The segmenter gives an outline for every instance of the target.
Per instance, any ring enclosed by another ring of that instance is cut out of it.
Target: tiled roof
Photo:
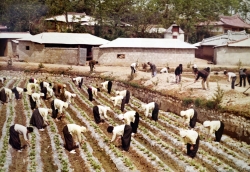
[[[172,33],[172,27],[174,26],[178,26],[177,24],[173,24],[164,32],[167,33]],[[184,33],[184,31],[179,27],[179,33],[185,34]]]
[[[100,48],[168,48],[187,49],[197,49],[196,47],[191,44],[181,41],[177,39],[172,39],[154,38],[118,38],[106,44],[101,45]]]
[[[228,43],[228,46],[233,47],[250,47],[250,38],[248,38],[246,39],[234,42],[232,42]]]
[[[250,25],[245,23],[246,22],[244,22],[236,15],[234,16],[221,16],[220,18],[220,22],[221,20],[224,24],[237,27],[246,28],[250,28]]]
[[[86,33],[66,33],[48,32],[43,32],[45,33],[38,34],[31,37],[29,37],[22,39],[18,39],[18,41],[29,41],[38,43],[43,44],[59,44],[84,45],[100,45],[108,43],[109,41],[93,35]]]

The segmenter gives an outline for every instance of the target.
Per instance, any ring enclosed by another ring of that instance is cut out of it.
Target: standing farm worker
[[[145,104],[141,104],[141,107],[146,110],[145,112],[145,116],[148,117],[149,111],[152,110],[152,117],[151,115],[152,120],[157,121],[158,119],[159,106],[158,103],[154,102],[150,102],[152,103]]]
[[[29,133],[33,132],[33,128],[31,127],[26,127],[22,125],[18,124],[15,124],[11,126],[9,130],[9,136],[10,134],[9,143],[10,145],[19,152],[22,152],[22,149],[26,147],[26,145],[25,145],[21,147],[21,142],[19,137],[19,133],[21,135],[23,135],[24,139],[29,146],[30,144],[30,143],[28,139],[29,138],[28,135]]]
[[[246,69],[240,69],[239,73],[240,77],[240,82],[239,83],[241,88],[242,85],[242,81],[243,83],[243,87],[247,86],[246,85]]]
[[[52,114],[52,109],[44,108],[39,108],[35,110],[34,111],[30,119],[30,124],[33,126],[37,127],[37,129],[41,130],[39,131],[44,131],[44,129],[48,124],[49,126],[49,122],[47,117],[49,113]]]
[[[93,72],[93,70],[95,67],[94,68],[95,64],[98,64],[98,61],[92,60],[90,60],[89,63],[90,68],[90,72]]]
[[[199,139],[200,141],[199,135],[196,131],[192,130],[181,130],[180,133],[180,137],[181,135],[183,143],[182,150],[183,151],[185,150],[185,146],[186,144],[187,154],[187,155],[191,157],[192,158],[194,158],[195,157],[199,147]]]
[[[228,76],[228,81],[229,83],[231,79],[232,80],[231,83],[231,89],[234,89],[235,87],[235,82],[237,78],[236,74],[232,72],[227,72],[225,69],[224,74],[224,75]]]
[[[119,138],[120,138],[122,143],[122,147],[124,151],[128,151],[130,147],[132,131],[132,127],[129,125],[122,124],[124,125],[114,126],[116,127],[110,126],[107,128],[107,132],[112,133],[113,133],[113,135],[111,141],[112,143],[115,139],[117,143]]]
[[[93,95],[97,96],[97,92],[100,92],[100,88],[96,88],[92,86],[91,86],[89,87],[88,87],[87,91],[89,96],[89,100],[91,101],[95,100],[93,98]]]
[[[76,78],[72,78],[72,81],[77,85],[79,85],[77,86],[81,89],[83,82],[83,77],[74,77]]]
[[[56,120],[57,121],[63,117],[64,116],[63,112],[63,108],[68,108],[68,103],[63,101],[59,99],[54,99],[51,103],[52,114],[52,118]],[[59,117],[57,117],[58,115],[59,112],[61,116]]]
[[[152,77],[156,76],[157,72],[157,70],[155,64],[154,64],[150,62],[146,63],[150,66],[150,69],[152,73]]]
[[[76,124],[66,124],[63,129],[63,133],[65,141],[65,145],[64,146],[69,152],[74,154],[75,152],[76,154],[75,149],[79,147],[79,145],[84,143],[84,141],[81,134],[87,131],[87,130],[84,126],[80,126]],[[77,141],[74,142],[73,136],[75,138],[77,138]]]
[[[138,112],[134,111],[129,111],[124,114],[121,114],[117,117],[121,120],[124,120],[124,122],[126,125],[130,125],[132,128],[132,133],[133,131],[132,135],[136,134],[137,133],[137,129],[139,124],[139,116]]]
[[[8,88],[3,87],[0,92],[0,100],[2,103],[2,104],[6,103],[11,100],[12,96],[12,90],[11,90]]]
[[[194,69],[195,75],[196,73],[196,78],[194,82],[195,83],[201,76],[202,80],[202,83],[201,81],[202,87],[203,88],[201,89],[206,90],[205,86],[205,82],[207,86],[207,89],[209,89],[209,81],[207,81],[207,79],[209,75],[210,74],[206,71],[209,69],[205,70],[206,69],[200,70]]]
[[[14,87],[12,90],[12,91],[15,95],[16,100],[20,99],[20,95],[21,96],[23,92],[27,92],[27,89],[26,88]]]
[[[194,128],[196,124],[197,118],[197,111],[195,109],[191,108],[192,109],[189,109],[185,111],[181,111],[180,114],[181,116],[185,118],[185,120],[184,124],[187,125],[188,125],[192,128]]]
[[[206,127],[210,128],[210,134],[213,134],[215,131],[215,137],[214,141],[219,142],[220,142],[224,129],[224,123],[220,121],[204,121],[203,126]]]
[[[181,81],[181,75],[183,71],[182,64],[178,64],[180,65],[176,67],[175,71],[176,83],[180,83]]]
[[[100,114],[103,114],[104,118],[108,119],[106,118],[108,118],[106,114],[107,114],[107,111],[111,111],[110,107],[106,106],[98,105],[93,107],[93,112],[95,121],[97,124],[102,123],[104,123],[104,120],[100,118]]]
[[[112,93],[111,92],[112,86],[112,81],[106,81],[101,83],[103,89],[106,90],[107,89],[108,90],[108,94]]]

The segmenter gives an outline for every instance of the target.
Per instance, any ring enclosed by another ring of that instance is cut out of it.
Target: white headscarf
[[[204,121],[203,126],[206,127],[210,126],[211,124],[211,122],[209,121]]]
[[[181,137],[185,137],[187,135],[187,131],[185,130],[180,130],[180,135]]]
[[[119,120],[123,120],[124,118],[124,114],[119,114],[118,117]]]
[[[180,114],[182,116],[186,115],[186,111],[181,111]]]

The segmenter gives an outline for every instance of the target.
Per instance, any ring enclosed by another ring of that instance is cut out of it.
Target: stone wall
[[[216,64],[219,65],[225,65],[223,64],[232,65],[238,65],[236,64],[240,61],[239,60],[242,62],[243,66],[250,65],[250,59],[249,61],[250,53],[250,47],[216,47],[215,50],[216,58],[215,56]]]
[[[220,113],[214,110],[209,110],[197,108],[196,109],[198,113],[198,122],[202,123],[207,120],[221,120],[225,125],[225,129],[224,133],[230,135],[230,136],[239,140],[246,141],[244,142],[250,143],[250,120],[240,116],[235,116],[234,114],[226,113]],[[175,99],[169,96],[160,95],[159,93],[156,93],[149,90],[141,89],[130,86],[119,82],[113,81],[112,90],[122,90],[126,89],[130,91],[133,96],[139,99],[145,103],[149,103],[153,101],[158,103],[160,107],[161,110],[171,112],[176,114],[179,115],[181,110],[184,110],[188,108],[182,106],[182,101],[180,100]],[[99,83],[104,82],[102,79],[92,78],[86,78],[85,81],[87,83]]]
[[[49,48],[44,46],[44,44],[38,44],[28,41],[20,41],[18,47],[19,60],[23,60],[29,62],[42,63],[61,64],[76,65],[79,63],[78,56],[78,48]]]
[[[139,63],[144,63],[149,62],[149,61],[153,63],[157,66],[166,66],[166,64],[173,65],[177,65],[181,63],[185,65],[191,62],[192,63],[194,62],[195,54],[195,50],[193,49],[173,49],[141,48],[101,48],[100,47],[98,60],[100,64],[104,65],[119,66],[129,66],[133,62],[139,61]],[[118,56],[121,55],[123,56]]]

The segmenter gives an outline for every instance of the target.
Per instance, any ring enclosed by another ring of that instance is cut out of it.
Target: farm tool
[[[242,93],[248,96],[250,94],[245,92],[250,88],[250,86]]]

